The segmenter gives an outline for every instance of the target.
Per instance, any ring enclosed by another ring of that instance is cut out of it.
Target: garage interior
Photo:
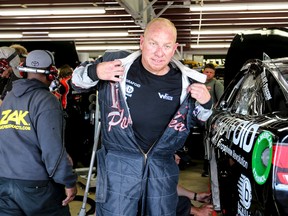
[[[138,49],[139,38],[147,22],[155,17],[164,17],[170,19],[175,25],[178,31],[178,39],[179,47],[178,52],[179,58],[194,60],[195,56],[214,55],[225,56],[228,48],[235,35],[244,31],[258,29],[281,28],[287,27],[288,1],[250,0],[245,1],[233,0],[179,0],[175,1],[153,0],[137,0],[133,1],[125,0],[84,0],[80,1],[66,0],[57,0],[53,1],[45,0],[2,0],[0,6],[1,12],[0,19],[1,42],[24,42],[74,41],[77,52],[82,53],[89,53],[89,57],[96,57],[102,54],[104,50],[119,48],[134,50]]]
[[[9,46],[13,44],[20,44],[26,47],[28,51],[35,49],[46,49],[55,53],[55,59],[57,67],[66,63],[74,67],[85,60],[94,59],[102,55],[107,49],[126,49],[134,51],[139,49],[139,39],[146,25],[152,18],[161,17],[170,19],[176,26],[178,35],[177,40],[179,44],[176,55],[179,59],[187,61],[193,67],[198,67],[207,62],[217,63],[226,69],[224,77],[226,83],[248,58],[261,58],[261,53],[266,52],[271,57],[281,57],[288,56],[287,41],[288,34],[287,30],[288,24],[288,0],[277,1],[265,0],[176,0],[172,1],[158,0],[77,0],[0,0],[0,46]],[[194,133],[197,143],[190,143],[188,154],[192,159],[181,171],[180,178],[180,184],[192,190],[199,192],[208,190],[209,178],[201,177],[203,160],[195,152],[201,151],[201,139],[198,133]],[[81,205],[81,200],[71,204],[72,215],[78,215]],[[79,188],[79,195],[84,193],[83,183]],[[239,47],[248,41],[245,45],[247,49],[239,51]],[[90,199],[94,198],[93,188],[91,188]],[[250,52],[251,49],[259,50],[259,52]],[[228,67],[231,72],[227,74]],[[87,155],[88,161],[91,155]],[[230,47],[233,41],[234,45]]]

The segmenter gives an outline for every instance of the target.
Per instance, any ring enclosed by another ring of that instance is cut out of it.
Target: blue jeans
[[[48,180],[40,181],[32,181],[9,179],[0,177],[0,216],[54,216],[70,216],[69,206],[62,206],[62,200],[66,198],[64,186],[53,182]]]

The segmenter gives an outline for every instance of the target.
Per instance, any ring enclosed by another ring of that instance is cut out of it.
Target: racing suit
[[[155,141],[148,151],[144,152],[137,143],[134,134],[132,126],[132,121],[127,103],[125,97],[125,81],[129,68],[136,58],[142,55],[140,51],[131,54],[124,59],[120,59],[125,69],[125,74],[122,82],[118,83],[95,80],[93,80],[88,76],[88,72],[90,65],[95,72],[95,65],[102,61],[110,61],[128,56],[127,52],[119,51],[121,52],[108,52],[104,54],[102,58],[93,63],[86,62],[75,69],[72,77],[72,81],[74,88],[79,90],[81,88],[87,89],[98,85],[98,99],[101,118],[101,149],[97,151],[97,172],[96,195],[96,216],[113,216],[118,215],[125,216],[148,215],[157,216],[166,215],[176,215],[176,209],[178,196],[176,188],[178,183],[179,170],[177,165],[174,160],[174,155],[175,151],[182,147],[190,131],[191,126],[195,125],[198,120],[204,121],[210,116],[212,103],[211,101],[206,105],[210,109],[206,109],[188,95],[186,90],[190,82],[186,75],[182,75],[182,85],[181,104],[178,110],[173,117],[161,137]],[[176,60],[172,60],[182,68],[182,70],[186,69]]]

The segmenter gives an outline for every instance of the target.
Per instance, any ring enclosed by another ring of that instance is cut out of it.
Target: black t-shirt
[[[160,76],[155,75],[147,71],[143,66],[141,62],[141,55],[131,66],[127,74],[126,91],[127,102],[130,109],[130,112],[133,123],[133,129],[138,143],[145,152],[147,152],[149,148],[162,134],[179,107],[182,87],[182,74],[177,68],[177,70],[170,66],[170,70],[167,74]]]

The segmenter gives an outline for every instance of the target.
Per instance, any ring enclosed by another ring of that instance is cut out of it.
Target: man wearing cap
[[[14,81],[11,92],[6,96],[0,108],[1,117],[0,124],[0,213],[1,216],[39,215],[44,216],[70,216],[68,203],[72,201],[77,193],[76,184],[77,177],[72,168],[72,164],[69,160],[66,150],[63,144],[63,115],[60,103],[53,94],[49,93],[49,86],[52,80],[57,77],[57,71],[54,66],[54,60],[53,56],[49,51],[43,50],[34,50],[28,54],[25,65],[18,67],[21,73],[23,73],[25,78]]]
[[[4,72],[3,75],[4,78],[4,73],[6,78],[2,79],[6,81],[6,83],[3,87],[3,90],[1,90],[2,94],[1,92],[0,102],[2,102],[8,92],[11,91],[12,87],[12,82],[20,78],[22,78],[19,73],[17,69],[15,68],[12,74],[12,68],[10,67],[6,74]],[[10,48],[16,49],[13,52],[14,55],[15,51],[18,56],[16,58],[19,56],[20,60],[20,64],[21,62],[25,62],[25,59],[28,53],[27,49],[23,46],[19,44],[14,44],[9,47]],[[19,63],[15,66],[17,67],[19,64]],[[15,63],[17,63],[16,61]]]
[[[1,103],[4,98],[6,94],[6,90],[5,90],[4,90],[6,86],[9,81],[10,75],[11,77],[12,72],[14,73],[16,77],[20,78],[21,77],[17,68],[20,62],[20,59],[17,52],[14,48],[10,47],[2,46],[4,47],[0,47],[0,72],[1,80],[0,85],[1,93],[0,91],[1,97]]]

